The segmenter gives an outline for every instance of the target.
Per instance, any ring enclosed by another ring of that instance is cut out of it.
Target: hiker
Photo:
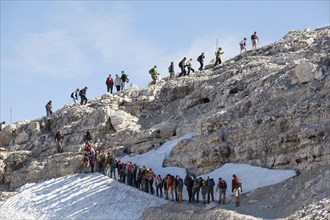
[[[134,164],[133,166],[132,162],[129,162],[127,165],[127,184],[131,186],[133,186],[133,178]]]
[[[244,52],[242,51],[246,52],[246,44],[247,38],[245,38],[239,43],[240,47],[240,53]]]
[[[46,114],[48,118],[51,114],[52,116],[53,111],[52,113],[52,101],[50,101],[46,104],[45,109],[46,107]]]
[[[199,69],[200,71],[203,70],[204,62],[205,57],[204,52],[199,56],[198,56],[197,60],[200,64],[200,68]]]
[[[83,172],[86,173],[87,173],[87,169],[89,166],[89,158],[88,153],[85,153],[83,159],[82,158],[82,163],[81,163],[83,166]]]
[[[194,182],[192,178],[187,174],[184,180],[184,184],[187,188],[188,195],[189,201],[189,203],[192,202],[192,190]]]
[[[164,190],[165,195],[165,199],[168,200],[169,199],[168,192],[169,188],[168,183],[168,179],[170,175],[168,173],[163,180]]]
[[[217,52],[216,53],[216,61],[214,65],[215,66],[222,63],[221,56],[224,52],[222,52],[222,48],[220,47],[219,47]]]
[[[206,204],[206,198],[207,190],[206,181],[201,178],[200,177],[201,185],[201,193],[203,201],[203,204]]]
[[[193,201],[196,201],[196,203],[199,203],[199,199],[200,185],[200,178],[194,177],[193,193]]]
[[[78,97],[79,89],[76,89],[75,91],[71,93],[71,97],[73,100],[73,101],[75,105],[78,99]]]
[[[121,83],[121,78],[117,75],[119,74],[116,74],[115,83],[116,90],[117,92],[120,91]]]
[[[89,160],[90,162],[91,172],[94,173],[94,168],[96,160],[96,158],[95,151],[92,146],[90,146],[89,151]]]
[[[176,175],[174,179],[174,189],[175,197],[175,201],[179,201],[178,192],[177,190],[178,178],[180,176]]]
[[[219,204],[221,204],[221,200],[223,204],[225,204],[226,196],[227,184],[225,180],[220,177],[218,182],[217,185],[216,191],[220,190],[219,191]]]
[[[57,145],[57,153],[63,153],[63,146],[62,148],[64,136],[62,135],[61,131],[58,130],[55,135],[55,141]]]
[[[121,71],[121,75],[120,80],[121,78],[120,90],[124,90],[125,88],[125,86],[128,80],[126,79],[128,79],[127,74],[124,73],[124,71]]]
[[[174,180],[174,176],[170,175],[167,177],[166,183],[167,181],[167,187],[170,192],[172,202],[173,200],[174,202],[174,185],[175,181]]]
[[[110,92],[112,94],[113,93],[113,89],[114,81],[111,75],[111,73],[107,78],[106,80],[107,92]]]
[[[192,67],[192,58],[191,58],[187,61],[186,65],[188,69],[187,75],[191,74],[190,73],[190,71],[195,72],[195,71]]]
[[[148,172],[148,175],[149,185],[150,192],[153,196],[154,192],[153,183],[154,183],[154,179],[156,176],[152,169],[150,168]]]
[[[87,89],[89,88],[86,87],[84,88],[83,89],[79,91],[79,95],[81,100],[80,104],[82,105],[87,104],[87,100],[88,102],[86,95]]]
[[[150,73],[153,81],[152,80],[151,85],[157,84],[156,83],[157,79],[157,75],[159,75],[157,72],[157,66],[156,65],[151,69],[149,71],[149,75]]]
[[[87,144],[92,140],[92,138],[89,130],[88,130],[84,132],[83,139],[84,143]]]
[[[114,178],[115,180],[116,176],[116,162],[114,157],[112,156],[114,155],[110,155],[109,161],[110,165],[110,178]]]
[[[185,66],[186,68],[186,62],[185,64],[186,60],[186,57],[185,57],[178,63],[180,64],[178,64],[181,70],[181,71],[178,77],[185,76],[186,75],[186,71]]]
[[[178,199],[179,203],[181,203],[183,199],[183,182],[182,178],[179,177],[181,176],[177,176],[177,184],[176,188],[178,195]]]
[[[161,177],[161,175],[158,175],[156,178],[156,195],[160,197],[162,197],[163,180]]]
[[[254,32],[253,36],[252,34],[251,37],[252,45],[252,49],[255,48],[256,48],[258,41],[259,43],[259,38],[257,34],[257,32]]]
[[[168,68],[168,70],[170,74],[170,79],[175,79],[175,77],[174,64],[173,60]]]
[[[207,203],[210,203],[210,198],[212,198],[212,202],[214,202],[214,189],[215,183],[213,178],[208,177],[207,180]]]
[[[242,191],[243,193],[242,188],[242,182],[240,178],[238,178],[234,173],[232,180],[232,192],[234,195],[236,203],[236,207],[240,206],[240,195]]]

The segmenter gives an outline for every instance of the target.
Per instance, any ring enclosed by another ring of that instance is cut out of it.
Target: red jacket
[[[106,85],[109,86],[114,85],[114,81],[113,78],[108,77],[106,81]]]

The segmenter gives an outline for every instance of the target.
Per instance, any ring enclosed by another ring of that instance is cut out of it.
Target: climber
[[[84,143],[87,144],[92,140],[91,134],[89,130],[88,130],[84,132],[83,139]]]
[[[203,204],[206,204],[206,199],[207,189],[207,185],[205,180],[203,180],[200,176],[200,181],[201,193],[203,201]]]
[[[244,52],[242,51],[246,52],[246,44],[247,38],[245,38],[239,43],[240,47],[240,53]]]
[[[168,70],[170,74],[170,79],[175,79],[175,72],[174,67],[174,63],[173,60],[168,68]]]
[[[177,175],[176,177],[177,181],[176,192],[177,190],[178,195],[178,199],[179,203],[182,203],[183,199],[183,182],[182,178],[179,178],[181,177]]]
[[[195,177],[194,178],[193,193],[193,201],[196,201],[196,203],[199,203],[199,199],[200,185],[201,183],[199,178]]]
[[[95,150],[94,150],[92,146],[89,148],[89,160],[92,174],[93,172],[94,174],[94,168],[96,160]]]
[[[110,92],[112,94],[113,93],[113,89],[114,81],[111,75],[110,73],[109,78],[108,76],[106,80],[107,92]]]
[[[121,82],[120,89],[123,90],[125,89],[125,85],[127,81],[128,77],[126,76],[128,75],[123,72],[125,71],[121,71],[121,75],[122,74],[120,78],[121,80]]]
[[[222,52],[222,48],[220,47],[219,47],[217,52],[216,53],[216,61],[214,65],[215,66],[222,63],[221,56],[224,52]]]
[[[191,74],[190,73],[190,71],[195,72],[195,71],[192,67],[192,58],[191,58],[187,61],[186,65],[188,69],[187,75]]]
[[[255,33],[252,35],[251,34],[252,48],[256,48],[258,41],[259,43],[259,38],[257,34],[257,32],[253,32]]]
[[[52,116],[53,111],[52,113],[52,101],[50,101],[46,104],[45,109],[46,107],[46,114],[48,118],[51,114]]]
[[[240,206],[240,195],[242,191],[243,193],[242,188],[242,182],[240,178],[238,178],[234,173],[232,181],[232,192],[234,195],[236,203],[236,207]]]
[[[192,178],[187,174],[184,180],[184,184],[187,188],[188,195],[189,201],[189,203],[192,202],[192,190],[194,182]]]
[[[83,89],[79,91],[79,95],[81,100],[80,104],[82,105],[87,104],[88,98],[87,100],[86,93],[88,88],[87,87],[83,88]]]
[[[186,68],[186,63],[185,63],[186,61],[186,57],[185,57],[178,63],[180,64],[178,64],[181,70],[181,72],[178,76],[178,77],[185,76],[186,75],[186,71],[185,66]]]
[[[155,64],[153,68],[149,70],[149,75],[150,73],[153,81],[152,80],[151,85],[157,84],[156,83],[157,79],[157,75],[159,75],[157,72],[157,67]]]
[[[199,56],[198,56],[197,60],[200,64],[200,68],[199,69],[200,71],[203,70],[204,63],[204,59],[205,57],[204,52]]]
[[[64,136],[63,137],[62,133],[58,130],[55,135],[55,141],[57,145],[57,151],[58,153],[62,153],[63,151],[63,146],[62,148]]]
[[[78,97],[79,89],[76,89],[75,91],[71,93],[71,97],[73,100],[74,104],[76,104],[76,102],[78,99]]]
[[[120,91],[121,80],[119,76],[118,75],[117,73],[115,79],[115,85],[117,93],[119,91]]]
[[[161,177],[161,175],[158,175],[156,178],[156,195],[160,197],[162,197],[163,180]]]
[[[208,177],[206,181],[207,181],[207,203],[210,203],[210,198],[212,198],[212,202],[214,202],[214,189],[215,183],[213,179],[213,178]]]
[[[220,205],[222,200],[223,204],[225,204],[226,195],[227,185],[226,181],[220,177],[218,182],[217,185],[216,191],[220,190],[219,191],[219,203]]]
[[[83,172],[86,173],[87,173],[87,169],[89,166],[89,158],[88,153],[85,153],[83,159],[82,158],[82,163],[81,163],[83,166]]]

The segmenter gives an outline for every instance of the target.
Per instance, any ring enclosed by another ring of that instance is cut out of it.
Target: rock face
[[[51,117],[19,122],[6,126],[0,133],[0,171],[2,184],[14,188],[33,181],[78,172],[84,148],[81,134],[86,130],[90,130],[93,137],[93,141],[96,149],[106,149],[118,155],[142,153],[157,147],[174,136],[193,131],[195,135],[192,139],[182,141],[174,148],[170,157],[164,162],[165,166],[177,166],[186,167],[189,173],[198,175],[212,170],[228,162],[241,162],[273,168],[293,168],[302,171],[327,163],[330,158],[329,146],[330,130],[330,27],[324,27],[313,31],[303,30],[290,32],[279,41],[241,54],[214,68],[210,67],[202,71],[196,71],[192,76],[179,78],[175,80],[162,80],[145,89],[131,88],[113,95],[107,94],[90,100],[86,106],[66,105],[54,113]],[[57,154],[53,137],[58,129],[65,133],[63,154]]]

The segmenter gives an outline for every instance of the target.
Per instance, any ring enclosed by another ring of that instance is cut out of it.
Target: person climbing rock
[[[83,136],[83,140],[85,144],[88,144],[92,139],[91,134],[89,130],[88,130],[84,132]]]
[[[221,56],[224,52],[222,52],[222,48],[220,47],[219,47],[217,52],[216,53],[216,61],[214,65],[215,66],[222,63]]]
[[[153,81],[152,80],[151,85],[157,84],[156,83],[157,79],[157,75],[159,75],[157,72],[157,66],[156,65],[151,69],[149,70],[149,74],[151,74],[151,77]]]
[[[205,57],[204,52],[199,56],[198,56],[197,60],[200,64],[200,68],[199,69],[200,71],[203,70],[204,65],[204,61]]]
[[[83,89],[79,91],[79,95],[81,100],[80,104],[83,105],[87,104],[88,99],[87,98],[86,96],[87,90],[89,88],[85,87]]]
[[[186,186],[188,194],[189,203],[192,202],[192,191],[194,182],[192,178],[187,174],[184,180],[184,185]]]
[[[120,92],[121,83],[121,79],[118,75],[117,73],[115,79],[115,85],[117,93],[119,90]]]
[[[239,43],[240,47],[240,53],[244,52],[242,51],[246,52],[246,44],[247,38],[245,38]]]
[[[258,37],[257,32],[253,32],[255,33],[251,35],[252,46],[252,50],[253,48],[256,49],[257,45],[257,44],[259,41],[259,35]]]
[[[187,61],[186,65],[188,70],[187,75],[189,75],[191,71],[194,72],[196,71],[192,68],[192,58],[191,58]]]
[[[113,89],[114,81],[111,75],[111,73],[107,78],[106,80],[107,92],[110,92],[112,94],[113,93]]]
[[[53,111],[52,113],[52,101],[51,100],[46,104],[45,109],[46,107],[46,114],[48,118],[51,114],[52,116]]]
[[[121,78],[120,76],[121,82],[121,83],[120,87],[121,85],[120,89],[123,90],[125,89],[125,86],[127,82],[128,77],[127,76],[124,71],[121,71]]]
[[[77,103],[78,97],[79,89],[77,89],[71,93],[71,97],[75,105]]]
[[[210,200],[211,198],[213,203],[214,201],[214,189],[215,183],[213,178],[209,177],[207,179],[207,203],[210,203]]]
[[[240,206],[240,195],[242,191],[243,193],[242,188],[242,182],[240,178],[238,178],[234,173],[232,180],[232,192],[234,195],[236,203],[236,207]]]
[[[168,70],[170,74],[170,79],[175,79],[175,72],[174,67],[174,63],[173,60],[168,68]]]
[[[185,76],[186,74],[186,68],[185,70],[186,64],[186,57],[185,57],[178,63],[180,64],[178,64],[181,70],[181,71],[178,77]]]
[[[62,131],[58,130],[55,135],[55,141],[57,145],[57,152],[59,153],[63,153],[63,148],[62,144],[63,146],[63,141],[64,137],[61,132]]]

